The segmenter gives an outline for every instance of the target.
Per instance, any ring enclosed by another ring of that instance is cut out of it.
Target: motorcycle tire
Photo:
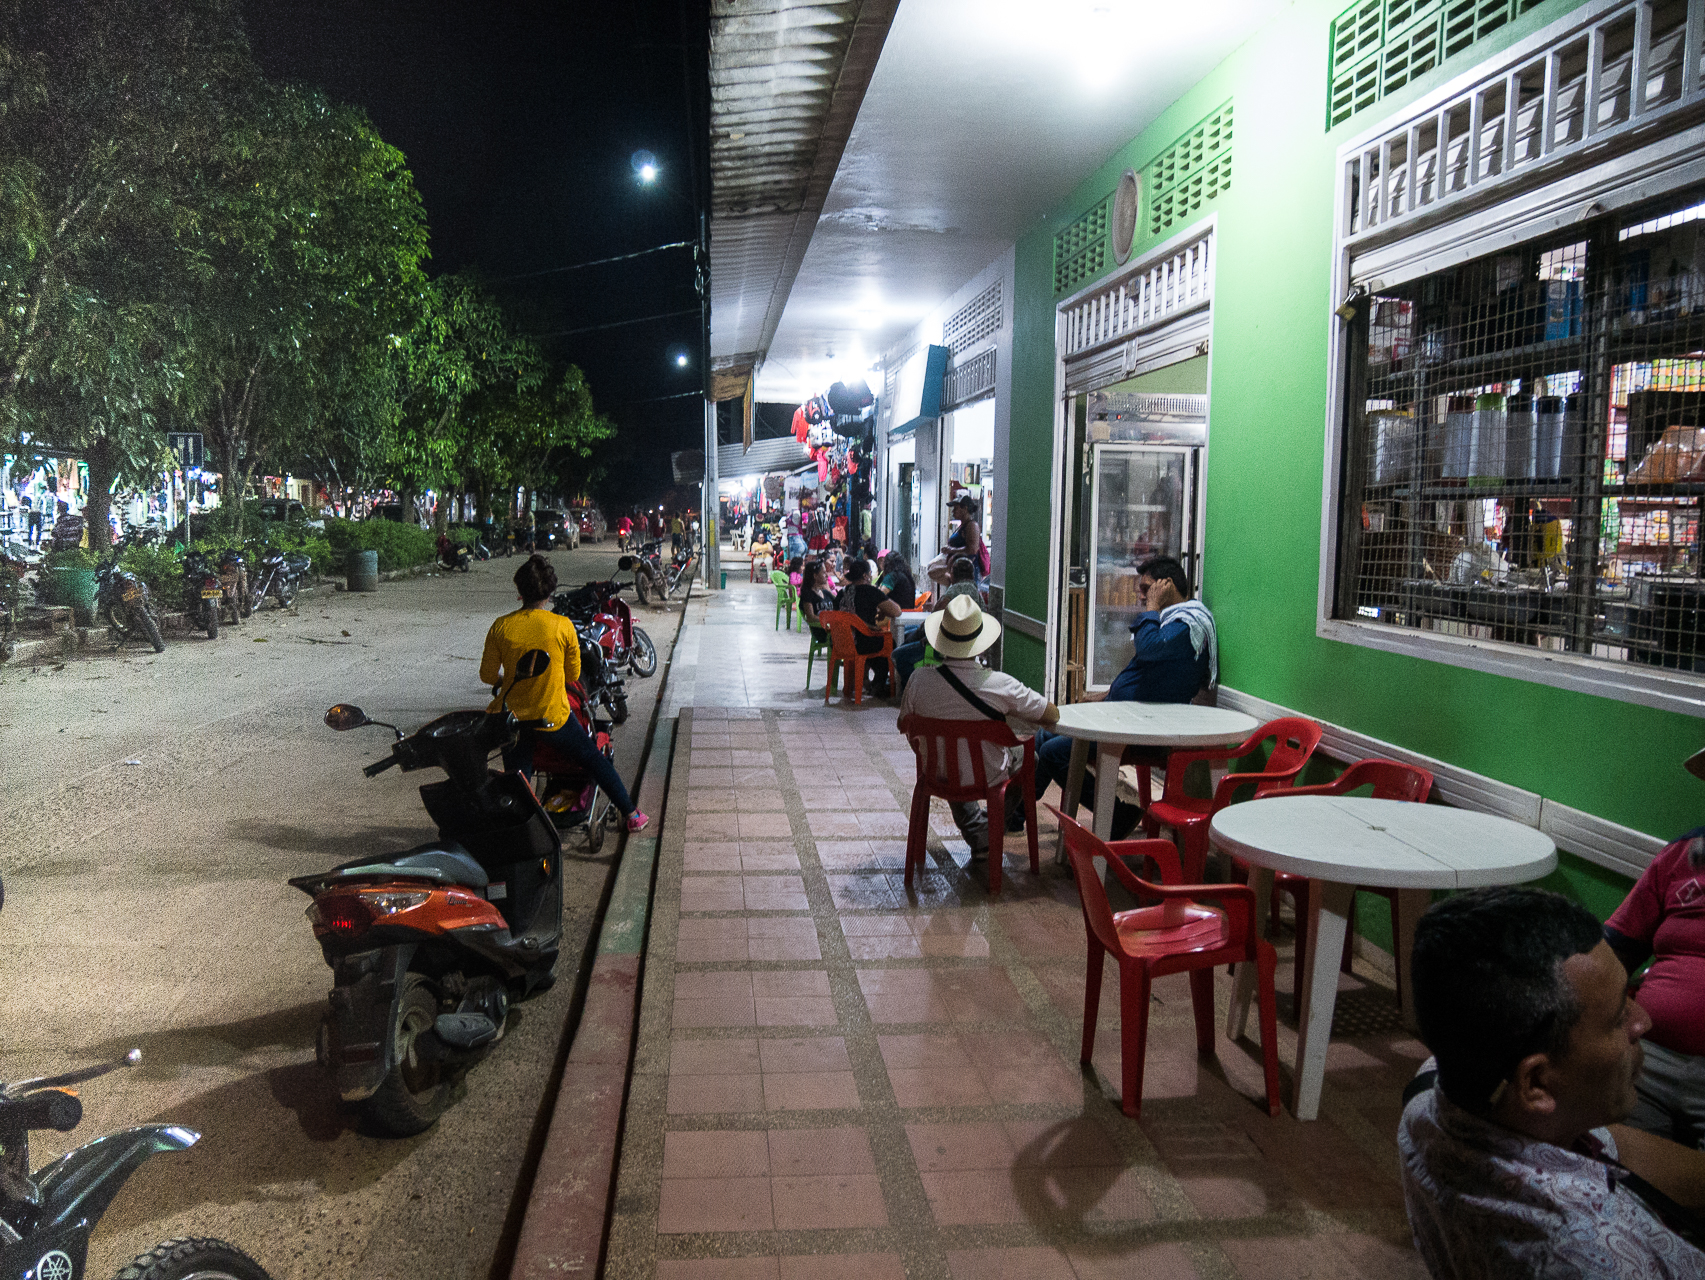
[[[203,607],[205,629],[208,640],[213,640],[217,638],[219,626],[219,610],[214,602],[206,602]]]
[[[295,592],[295,586],[287,580],[281,579],[276,585],[274,592],[282,608],[290,608]]]
[[[237,1247],[222,1240],[207,1238],[178,1238],[163,1242],[135,1259],[116,1274],[115,1280],[208,1280],[271,1280],[267,1272],[253,1259]]]
[[[397,1001],[395,1035],[398,1059],[375,1093],[360,1105],[363,1116],[374,1129],[385,1136],[402,1137],[413,1136],[429,1128],[449,1105],[454,1081],[439,1065],[423,1062],[414,1051],[417,1037],[432,1031],[438,1012],[438,1001],[425,977],[410,973]]]
[[[630,670],[637,676],[644,678],[654,675],[657,669],[657,654],[654,644],[643,628],[633,627],[633,644],[630,651],[629,664]]]
[[[140,612],[141,627],[149,642],[157,653],[164,652],[165,646],[157,620],[145,606]]]
[[[617,725],[625,723],[629,716],[629,708],[625,694],[617,694],[607,699],[612,722]]]
[[[601,788],[595,788],[594,797],[587,813],[585,829],[588,851],[590,855],[595,856],[601,851],[614,808],[609,798]]]
[[[255,593],[250,591],[250,581],[246,573],[241,573],[238,581],[239,620],[253,615],[259,608],[260,600]]]
[[[649,604],[651,599],[651,588],[648,575],[636,572],[634,581],[637,596],[641,604]]]

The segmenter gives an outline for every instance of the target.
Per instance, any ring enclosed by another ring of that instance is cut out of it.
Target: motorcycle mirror
[[[360,708],[351,704],[336,704],[325,713],[324,720],[327,726],[337,731],[344,731],[359,728],[372,723]]]
[[[133,1048],[125,1055],[124,1062],[126,1066],[133,1067],[140,1065],[142,1061],[142,1053],[140,1048]]]
[[[1705,748],[1691,755],[1684,763],[1684,768],[1696,777],[1705,780]]]

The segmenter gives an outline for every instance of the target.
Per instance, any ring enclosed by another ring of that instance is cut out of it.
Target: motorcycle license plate
[[[132,602],[140,598],[141,592],[139,588],[135,587],[128,587],[123,590],[121,598],[126,602]]]
[[[222,589],[218,588],[211,588],[203,587],[200,594],[203,599],[218,599],[222,597],[223,593]]]

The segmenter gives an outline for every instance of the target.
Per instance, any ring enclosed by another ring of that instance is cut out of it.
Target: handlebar
[[[16,1098],[0,1100],[0,1129],[47,1130],[70,1132],[77,1127],[83,1116],[83,1105],[75,1095],[59,1089],[46,1089]]]
[[[400,763],[399,757],[392,756],[364,767],[363,771],[364,775],[370,778],[375,776]]]

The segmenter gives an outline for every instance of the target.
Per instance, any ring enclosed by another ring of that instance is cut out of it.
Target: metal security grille
[[[949,368],[945,376],[943,391],[944,409],[951,410],[993,394],[995,390],[997,348],[989,348]]]
[[[1636,212],[1577,224],[1561,235],[1481,258],[1360,300],[1351,326],[1335,609],[1340,618],[1705,673],[1705,590],[1699,540],[1705,482],[1705,191],[1695,190]]]
[[[1113,197],[1111,193],[1056,235],[1054,243],[1054,291],[1056,295],[1068,293],[1097,278],[1106,271],[1110,252],[1108,233],[1108,219]]]
[[[1182,315],[1207,306],[1212,299],[1212,232],[1208,232],[1161,257],[1147,260],[1063,312],[1065,328],[1062,356],[1069,359],[1167,323]]]
[[[1327,129],[1331,129],[1404,86],[1536,6],[1542,0],[1364,0],[1343,11],[1330,25]]]
[[[1233,133],[1233,101],[1227,100],[1160,154],[1145,168],[1142,189],[1149,193],[1148,233],[1154,237],[1182,222],[1230,187]]]
[[[1002,281],[998,278],[993,284],[948,319],[943,326],[943,344],[955,355],[974,346],[997,333],[1002,326]]]

